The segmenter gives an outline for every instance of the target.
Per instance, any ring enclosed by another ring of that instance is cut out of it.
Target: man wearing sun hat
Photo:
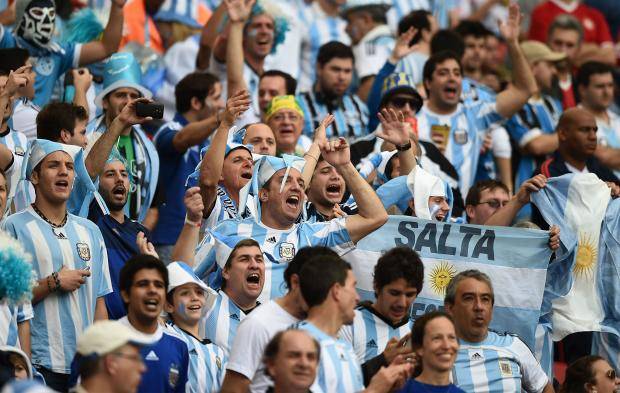
[[[35,140],[30,150],[24,175],[34,186],[36,197],[35,202],[25,210],[12,215],[5,220],[4,228],[23,245],[25,250],[33,256],[33,270],[37,283],[33,289],[34,317],[31,321],[31,349],[33,364],[44,377],[50,387],[59,391],[67,391],[71,361],[75,353],[77,337],[95,320],[107,318],[104,296],[112,291],[104,240],[98,227],[88,220],[68,213],[67,205],[77,172],[86,172],[83,160],[83,152],[80,147],[61,144],[46,140]]]
[[[277,155],[287,154],[291,155],[302,156],[309,149],[312,142],[308,136],[302,134],[304,123],[304,113],[300,106],[298,99],[292,95],[286,95],[273,98],[267,108],[265,116],[266,122],[273,131],[276,139],[276,143]]]
[[[75,389],[76,393],[86,393],[90,391],[103,391],[115,393],[135,392],[141,380],[142,374],[147,370],[140,354],[140,347],[151,344],[151,340],[147,336],[142,335],[117,321],[100,321],[89,327],[80,337],[77,344],[77,353],[74,361],[75,371],[81,378],[80,382]]]
[[[305,186],[302,173],[305,162],[300,158],[284,154],[281,158],[264,156],[255,164],[251,181],[241,190],[239,206],[243,208],[247,203],[248,195],[254,194],[255,217],[224,220],[206,234],[197,251],[195,258],[195,269],[199,277],[216,283],[221,280],[221,269],[225,261],[217,258],[216,251],[216,239],[218,235],[225,236],[251,237],[258,242],[265,257],[265,281],[259,301],[263,302],[283,295],[285,291],[283,273],[288,262],[292,260],[299,248],[307,246],[324,246],[329,247],[342,254],[353,248],[355,243],[386,222],[387,215],[375,193],[350,162],[349,144],[342,138],[336,141],[324,141],[320,146],[323,158],[339,172],[359,206],[359,213],[325,222],[310,223],[306,222],[296,223],[302,211],[305,194]]]
[[[131,53],[115,53],[104,64],[103,90],[95,97],[95,103],[103,109],[103,114],[93,121],[88,145],[93,146],[95,141],[104,136],[110,145],[116,144],[120,153],[127,161],[129,170],[132,177],[137,180],[134,188],[130,194],[128,202],[125,208],[126,214],[132,219],[143,222],[154,197],[159,171],[159,158],[155,147],[139,125],[128,126],[121,130],[108,134],[108,132],[114,130],[110,126],[112,122],[129,102],[142,97],[151,98],[152,93],[141,84],[142,77],[140,67]]]

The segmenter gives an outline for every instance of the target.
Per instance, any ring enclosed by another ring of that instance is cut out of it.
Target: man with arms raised
[[[492,316],[495,297],[490,279],[486,274],[476,270],[466,270],[453,277],[447,287],[444,302],[447,311],[453,318],[460,346],[453,371],[453,383],[467,392],[511,392],[524,390],[530,392],[554,392],[553,387],[531,351],[517,336],[506,334],[498,334],[488,329]]]

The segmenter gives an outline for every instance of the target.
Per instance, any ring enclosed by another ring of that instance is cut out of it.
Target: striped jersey
[[[252,105],[251,109],[257,117],[260,120],[260,109],[258,105],[258,91],[260,79],[260,75],[244,61],[243,68],[243,80],[244,80],[252,101]],[[219,61],[212,56],[210,62],[209,71],[218,77],[222,87],[222,97],[227,97],[227,69],[226,64]]]
[[[10,204],[16,191],[18,182],[21,174],[24,157],[28,148],[28,143],[27,138],[24,134],[15,131],[9,128],[4,134],[0,134],[0,143],[8,148],[13,153],[13,162],[7,173],[8,192],[7,197],[7,211],[11,208]]]
[[[20,344],[18,334],[18,324],[32,319],[34,315],[31,303],[29,302],[21,306],[10,305],[5,300],[0,303],[0,346],[7,346],[20,347]]]
[[[31,101],[25,98],[22,98],[15,103],[12,116],[9,120],[9,124],[12,129],[25,135],[28,140],[35,140],[37,135],[36,128],[36,118],[41,109]]]
[[[609,120],[609,122],[597,117],[596,121],[598,129],[597,135],[598,143],[604,146],[616,149],[620,149],[620,116],[608,109],[606,110]],[[614,173],[617,177],[620,176],[620,170],[614,170]]]
[[[547,377],[530,350],[517,336],[506,334],[499,334],[489,330],[486,339],[478,343],[470,343],[459,339],[460,346],[453,369],[452,374],[454,384],[468,392],[516,392],[524,390],[530,392],[541,392],[548,382]]]
[[[264,392],[266,388],[272,385],[272,380],[265,373],[265,369],[262,359],[263,352],[268,343],[275,334],[286,329],[300,320],[290,314],[278,304],[275,299],[254,309],[239,325],[232,347],[227,365],[227,369],[238,373],[251,380],[250,391],[254,393]]]
[[[395,44],[395,40],[390,31],[388,25],[378,25],[367,33],[353,49],[354,57],[356,59],[355,64],[356,77],[360,81],[367,77],[376,75],[390,55]]]
[[[296,328],[307,331],[320,345],[320,360],[315,381],[310,389],[314,393],[343,393],[358,392],[364,389],[362,370],[354,351],[350,344],[343,340],[330,336],[308,321],[302,321],[295,325]]]
[[[262,303],[283,296],[286,291],[283,274],[288,262],[292,260],[298,249],[309,246],[323,246],[331,248],[341,255],[355,247],[346,228],[346,221],[343,217],[326,222],[304,223],[294,224],[289,230],[279,230],[270,228],[252,218],[247,218],[242,220],[224,220],[211,230],[225,236],[234,236],[242,238],[252,238],[259,243],[264,256],[265,272],[263,290],[258,300]],[[199,245],[195,257],[195,270],[197,275],[214,288],[219,288],[221,284],[221,272],[216,263],[216,255],[215,238],[208,232]]]
[[[315,130],[323,119],[330,113],[335,117],[334,122],[327,130],[327,137],[343,137],[351,140],[367,135],[368,111],[366,104],[356,95],[352,94],[346,94],[337,101],[330,102],[326,101],[324,95],[320,93],[312,91],[306,91],[298,95],[299,102],[304,113],[304,134],[312,139]]]
[[[315,74],[316,61],[318,54],[319,48],[323,45],[331,41],[339,41],[347,45],[351,43],[350,38],[345,31],[346,21],[338,16],[330,16],[325,13],[316,1],[300,10],[300,17],[302,30],[301,55],[301,74],[298,80],[298,90],[303,91],[310,90],[313,84],[316,79]]]
[[[189,391],[188,382],[189,354],[186,342],[174,331],[158,324],[156,332],[152,334],[147,334],[139,331],[132,326],[126,316],[118,320],[136,333],[151,339],[155,342],[150,345],[145,345],[140,348],[140,352],[147,370],[142,375],[140,385],[138,386],[137,393],[151,393],[155,392],[162,393],[181,393]]]
[[[339,334],[340,338],[350,343],[353,348],[359,362],[361,364],[381,354],[386,347],[389,340],[393,338],[399,339],[409,333],[412,327],[413,321],[408,317],[396,325],[391,322],[375,311],[369,302],[360,306],[355,312],[355,317],[352,325],[346,325],[342,327]]]
[[[390,8],[387,13],[387,18],[388,24],[393,32],[397,32],[398,23],[401,19],[409,13],[414,10],[424,10],[431,11],[431,7],[430,0],[393,0]]]
[[[204,336],[218,346],[228,356],[232,347],[233,341],[236,335],[237,329],[241,321],[248,315],[242,310],[228,297],[224,291],[220,290],[217,298],[213,306],[204,318]]]
[[[33,268],[34,276],[37,280],[47,277],[53,272],[58,272],[63,266],[68,269],[90,269],[91,275],[79,289],[71,292],[55,292],[34,305],[34,317],[31,321],[31,347],[33,364],[44,367],[58,373],[69,374],[71,362],[75,354],[77,338],[85,329],[93,323],[97,298],[104,296],[112,291],[106,248],[99,228],[94,223],[68,213],[66,225],[60,228],[54,228],[40,217],[31,206],[25,210],[9,216],[5,222],[5,229],[21,242],[25,250],[33,256]]]
[[[520,148],[524,148],[529,143],[540,135],[553,133],[562,113],[561,103],[550,96],[543,96],[539,99],[530,99],[526,105],[514,116],[507,122],[505,127],[514,141]],[[547,157],[536,157],[521,153],[519,158],[519,162],[515,178],[515,190],[519,188],[523,182],[531,178],[537,167],[541,165]]]
[[[189,351],[189,362],[188,379],[190,392],[203,393],[215,393],[219,392],[224,378],[226,361],[226,357],[222,349],[215,344],[206,339],[201,341],[188,332],[173,324],[167,326],[178,334],[186,343]]]
[[[457,170],[459,177],[459,187],[462,195],[467,195],[468,190],[473,184],[477,170],[481,147],[486,131],[504,119],[497,113],[495,102],[488,102],[481,100],[459,103],[454,113],[447,115],[442,115],[432,112],[425,103],[417,116],[419,140],[423,141],[432,142],[431,135],[434,130],[448,128],[447,132],[449,133],[447,144],[444,152],[445,156]]]
[[[401,59],[397,64],[394,72],[399,73],[403,72],[411,76],[414,83],[417,85],[421,84],[423,79],[423,69],[425,64],[429,57],[429,56],[423,53],[417,52],[412,52],[406,56]]]
[[[214,228],[217,224],[225,220],[237,218],[237,207],[232,199],[229,197],[227,192],[223,186],[217,186],[217,195],[212,209],[207,218],[204,219],[201,230],[205,230],[210,228]],[[254,198],[252,195],[248,195],[248,199],[246,212],[244,213],[244,217],[254,216],[253,212],[255,204],[254,203]]]

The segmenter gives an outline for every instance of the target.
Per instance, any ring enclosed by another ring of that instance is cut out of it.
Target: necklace
[[[50,220],[38,209],[34,203],[31,204],[31,205],[34,211],[45,221],[53,227],[51,228],[60,228],[64,226],[66,224],[68,215],[66,210],[63,219],[60,224],[56,224],[54,223]]]

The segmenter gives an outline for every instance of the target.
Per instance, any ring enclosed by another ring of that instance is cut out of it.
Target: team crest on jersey
[[[36,65],[35,67],[37,74],[44,76],[50,76],[52,73],[54,68],[54,64],[53,60],[49,57],[41,57],[36,60]]]
[[[25,151],[24,150],[21,146],[16,146],[15,149],[14,153],[19,156],[23,156],[22,157],[25,155]]]
[[[168,379],[169,384],[171,388],[175,388],[179,380],[179,370],[177,365],[173,363],[170,367]]]
[[[295,254],[295,248],[294,244],[285,242],[285,243],[280,244],[279,249],[279,251],[280,257],[288,262],[292,260]]]
[[[463,145],[467,143],[468,139],[468,135],[466,130],[462,129],[456,129],[454,132],[454,139],[457,144]]]
[[[513,375],[511,362],[507,360],[499,360],[500,374],[501,372],[502,377],[510,377]]]
[[[81,243],[76,244],[77,251],[80,258],[84,261],[88,261],[91,259],[91,255],[90,250],[88,244],[79,242]]]

